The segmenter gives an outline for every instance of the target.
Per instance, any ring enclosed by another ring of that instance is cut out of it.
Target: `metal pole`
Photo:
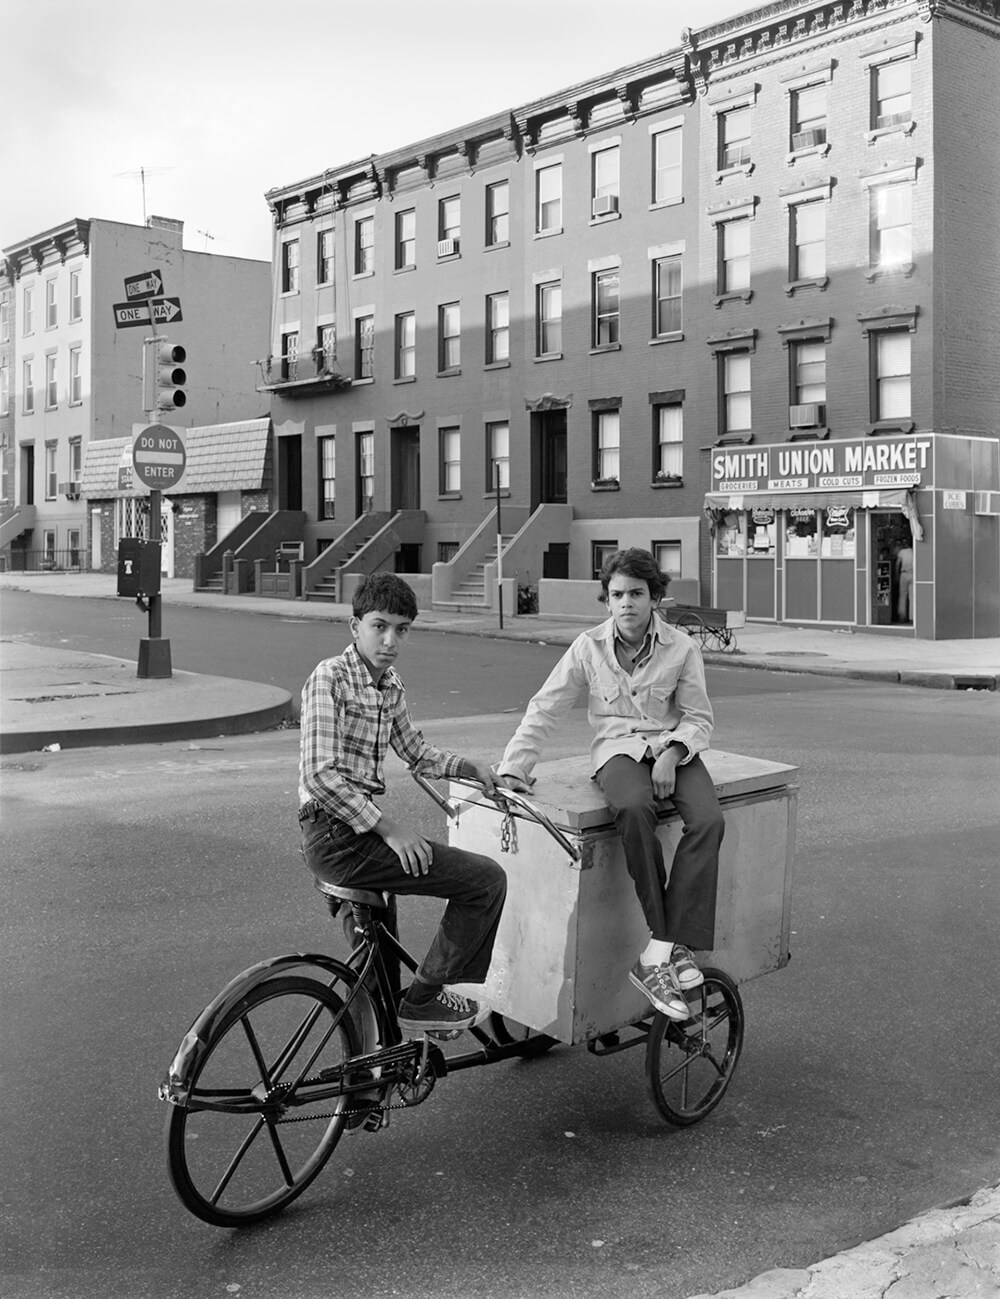
[[[494,467],[495,473],[496,505],[497,549],[497,575],[499,603],[499,628],[503,630],[503,578],[502,545],[501,506],[500,481],[500,466],[497,462]]]
[[[159,544],[161,537],[161,493],[160,489],[151,488],[149,500],[150,508],[149,541]],[[149,596],[148,605],[148,634],[150,639],[159,639],[162,635],[162,611],[160,594]]]

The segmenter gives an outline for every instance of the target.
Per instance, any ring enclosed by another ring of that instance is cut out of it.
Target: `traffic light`
[[[183,387],[187,381],[186,371],[182,367],[186,357],[186,349],[180,344],[161,343],[157,346],[156,357],[156,401],[155,410],[160,411],[171,411],[185,406],[187,397]]]

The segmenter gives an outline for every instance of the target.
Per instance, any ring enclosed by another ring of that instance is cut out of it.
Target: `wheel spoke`
[[[209,1198],[209,1203],[216,1205],[260,1131],[265,1122],[261,1116],[244,1140]]]

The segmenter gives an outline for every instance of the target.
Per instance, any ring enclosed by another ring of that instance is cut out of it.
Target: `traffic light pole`
[[[143,679],[172,678],[170,641],[162,637],[162,598],[158,588],[156,593],[147,596],[148,638],[140,640],[137,677]],[[145,413],[151,424],[156,417],[157,369],[158,360],[155,351],[144,350],[143,384]],[[148,541],[161,545],[161,490],[150,487]],[[155,333],[144,339],[144,348],[155,347],[167,340]]]

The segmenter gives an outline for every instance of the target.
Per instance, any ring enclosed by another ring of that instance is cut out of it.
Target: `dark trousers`
[[[319,810],[301,815],[303,857],[312,874],[325,882],[346,887],[386,891],[393,894],[432,896],[448,900],[439,928],[415,976],[430,986],[467,982],[482,983],[486,977],[506,893],[506,874],[493,859],[436,842],[431,843],[433,858],[427,875],[407,875],[396,853],[373,831],[357,835],[352,828]]]
[[[656,834],[658,805],[652,789],[652,759],[638,761],[621,754],[609,760],[595,776],[612,812],[623,843],[625,860],[653,939],[679,942],[702,951],[713,948],[719,850],[724,832],[724,818],[712,781],[699,756],[678,767],[672,802],[683,821],[683,831],[667,878],[662,850]]]

